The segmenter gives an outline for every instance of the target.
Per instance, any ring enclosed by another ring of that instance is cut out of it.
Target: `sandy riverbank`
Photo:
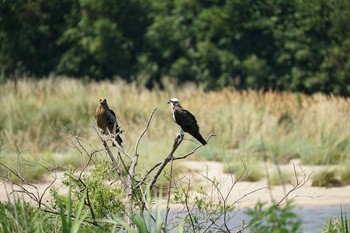
[[[289,184],[284,187],[280,185],[269,189],[267,179],[263,179],[257,182],[236,181],[233,176],[223,173],[223,164],[218,162],[198,161],[190,161],[185,164],[192,172],[193,178],[197,180],[198,184],[209,187],[210,183],[207,178],[211,179],[215,178],[220,184],[220,189],[224,196],[224,197],[228,196],[227,201],[229,204],[234,203],[239,207],[253,207],[258,201],[271,203],[273,201],[278,202],[290,192],[287,199],[293,201],[294,205],[298,207],[315,206],[345,205],[350,203],[350,186],[336,187],[332,188],[318,187],[312,187],[310,178],[306,182],[306,183],[299,188],[293,191],[293,186]],[[294,167],[299,175],[298,178],[300,183],[301,182],[311,176],[321,168],[320,166],[302,166],[289,164],[281,166],[281,170],[287,170],[294,171]],[[232,186],[233,187],[229,194],[228,193]]]
[[[218,181],[221,193],[226,198],[228,204],[235,204],[238,208],[252,207],[259,201],[271,203],[272,199],[278,203],[285,195],[293,189],[293,185],[279,186],[275,186],[270,190],[267,184],[267,180],[263,179],[257,182],[236,181],[234,176],[223,173],[223,164],[218,162],[200,161],[187,161],[182,164],[188,168],[188,174],[182,174],[191,178],[191,183],[195,184],[199,187],[201,186],[213,193],[216,198],[220,199],[218,194],[212,187],[210,180],[216,179]],[[295,207],[317,206],[344,205],[350,204],[350,186],[337,187],[333,188],[315,187],[311,187],[311,180],[308,180],[303,186],[291,192],[288,196],[288,200],[293,200]],[[31,194],[42,198],[43,202],[48,202],[50,197],[48,188],[55,179],[54,185],[59,188],[63,188],[61,181],[63,177],[63,172],[58,172],[47,177],[45,181],[39,184],[33,184],[35,186],[23,185]],[[0,195],[0,201],[6,201],[13,198],[7,194],[14,190],[19,190],[18,186],[7,183],[1,182]],[[307,177],[320,167],[313,166],[295,166],[299,174],[303,174],[298,178],[302,183],[303,176]],[[293,163],[287,165],[283,165],[282,169],[293,169]],[[24,193],[23,198],[26,200],[31,200]]]

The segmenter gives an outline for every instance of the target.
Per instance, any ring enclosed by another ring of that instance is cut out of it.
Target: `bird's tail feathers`
[[[122,143],[123,141],[119,134],[120,134],[124,131],[123,130],[119,128],[121,127],[117,127],[116,129],[116,125],[115,123],[113,130],[115,134],[115,140],[122,148]]]
[[[192,136],[195,137],[200,143],[201,141],[201,143],[204,147],[207,143],[206,140],[202,137],[200,133],[196,134]]]
[[[117,140],[117,143],[121,146],[123,141],[119,135],[116,135],[115,140],[116,142]]]
[[[120,134],[124,131],[123,130],[122,131],[118,125],[117,127],[117,123],[114,123],[114,125],[112,131],[114,135],[115,133],[115,140],[122,148],[122,143],[123,141],[119,135]],[[113,142],[113,146],[117,146],[114,144]]]

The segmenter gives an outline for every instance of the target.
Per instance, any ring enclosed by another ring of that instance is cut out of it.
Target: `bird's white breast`
[[[174,122],[176,122],[176,120],[174,112],[175,112],[173,108],[172,110],[172,114]]]

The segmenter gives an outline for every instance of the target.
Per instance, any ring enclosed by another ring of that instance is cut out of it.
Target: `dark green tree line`
[[[300,91],[311,93],[321,91],[349,96],[350,92],[350,2],[346,0],[265,0],[261,1],[249,0],[124,0],[117,1],[109,0],[94,1],[88,0],[72,0],[52,1],[34,0],[28,1],[10,0],[2,0],[0,6],[0,69],[8,77],[15,72],[22,71],[41,78],[53,73],[99,80],[118,76],[126,80],[136,80],[150,86],[161,81],[161,77],[176,78],[178,82],[191,81],[202,84],[208,89],[215,89],[230,85],[240,89],[246,88]]]

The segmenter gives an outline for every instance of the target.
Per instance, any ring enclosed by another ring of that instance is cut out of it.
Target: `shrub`
[[[229,173],[234,173],[236,178],[240,180],[241,181],[253,181],[251,182],[257,181],[263,178],[265,176],[264,175],[261,171],[262,169],[260,165],[256,162],[252,162],[246,163],[242,161],[236,161],[238,162],[231,163],[227,165],[225,165],[224,170],[224,172]]]
[[[250,232],[255,233],[272,233],[270,232],[279,233],[295,233],[302,232],[301,227],[301,221],[299,217],[292,211],[292,205],[289,201],[284,207],[275,204],[265,209],[262,207],[265,206],[261,203],[257,203],[254,208],[248,209],[246,212],[247,215],[251,217],[248,224]]]
[[[342,186],[342,182],[341,181],[337,176],[337,172],[334,170],[325,169],[321,171],[312,176],[312,186],[332,187],[335,187]]]
[[[343,208],[341,208],[341,210],[340,217],[333,219],[329,220],[329,222],[325,227],[324,225],[322,233],[349,233],[350,231],[350,226],[349,228],[350,223],[350,219],[346,212],[343,211]]]

